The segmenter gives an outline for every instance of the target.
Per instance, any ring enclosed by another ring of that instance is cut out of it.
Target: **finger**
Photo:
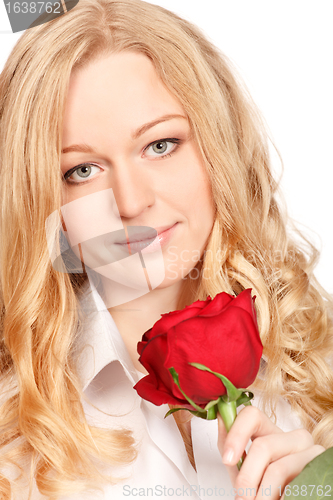
[[[270,434],[284,433],[283,431],[274,424],[264,413],[254,406],[248,406],[240,411],[227,436],[224,443],[224,448],[222,460],[225,465],[236,465],[250,439]]]
[[[252,443],[247,456],[242,466],[239,474],[237,478],[237,487],[241,488],[252,488],[257,489],[262,479],[263,474],[269,465],[288,455],[294,456],[299,452],[303,451],[313,446],[313,440],[311,434],[303,428],[293,431],[280,434],[272,434],[265,436],[255,438]]]
[[[286,487],[304,468],[307,464],[317,456],[324,452],[325,448],[319,445],[314,445],[307,449],[297,453],[286,456],[272,463],[267,467],[257,494],[256,500],[280,499],[281,495],[283,500],[286,491],[287,496],[290,496],[291,492],[298,496],[305,498],[309,498],[312,493],[309,486],[304,485],[303,488],[295,486],[286,488]]]
[[[218,448],[222,457],[224,449],[225,441],[226,439],[228,434],[222,419],[220,415],[218,413]],[[238,470],[236,465],[232,466],[225,465],[229,475],[231,481],[234,487],[236,480],[236,478],[238,474]]]

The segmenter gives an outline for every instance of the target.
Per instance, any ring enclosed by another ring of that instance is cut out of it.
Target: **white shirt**
[[[197,471],[195,471],[189,461],[182,438],[173,417],[163,418],[169,409],[168,405],[156,406],[140,398],[133,387],[142,375],[134,367],[119,331],[113,319],[96,289],[92,289],[81,301],[83,311],[89,313],[77,338],[77,364],[85,395],[91,402],[82,401],[88,423],[101,427],[120,428],[130,428],[138,443],[138,456],[135,462],[123,468],[107,470],[114,475],[128,478],[115,485],[104,486],[103,494],[90,492],[61,497],[61,500],[114,500],[137,497],[156,498],[190,498],[194,500],[212,498],[216,499],[234,495],[232,491],[232,484],[217,447],[217,420],[207,421],[197,417],[191,418],[191,432],[194,457]],[[289,404],[281,398],[277,410],[277,425],[286,432],[302,427],[299,417],[292,411]],[[252,405],[260,406],[260,394],[256,392]],[[33,500],[46,499],[36,491],[32,496]],[[26,494],[15,498],[28,498]]]

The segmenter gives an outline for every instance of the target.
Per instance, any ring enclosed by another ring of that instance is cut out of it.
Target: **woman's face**
[[[142,54],[133,52],[121,52],[95,61],[72,73],[64,118],[62,168],[64,178],[63,205],[82,198],[77,204],[67,206],[82,207],[79,211],[86,220],[83,240],[110,231],[110,218],[115,217],[114,230],[135,226],[134,233],[139,226],[148,226],[157,230],[160,235],[154,244],[142,251],[153,255],[154,251],[162,252],[165,274],[159,288],[171,285],[179,281],[188,274],[202,256],[214,221],[215,207],[211,193],[210,183],[197,147],[191,135],[190,127],[181,104],[166,88],[159,78],[149,58]],[[113,215],[109,217],[104,208],[106,197],[111,193],[116,205]],[[133,251],[139,251],[141,242],[131,246]],[[128,246],[118,242],[118,249],[124,249]],[[85,211],[84,205],[92,203]]]

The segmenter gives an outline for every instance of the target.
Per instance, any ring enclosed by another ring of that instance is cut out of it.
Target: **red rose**
[[[157,405],[167,403],[193,409],[175,384],[169,370],[172,366],[179,376],[179,384],[184,393],[203,409],[208,402],[218,398],[227,392],[223,384],[215,375],[192,367],[189,363],[199,363],[227,377],[236,388],[246,388],[256,379],[263,347],[260,338],[254,304],[255,297],[251,298],[251,289],[246,289],[236,297],[223,292],[218,294],[213,300],[209,297],[204,301],[197,301],[181,310],[164,314],[144,335],[138,345],[139,360],[149,373],[134,386],[141,397]]]

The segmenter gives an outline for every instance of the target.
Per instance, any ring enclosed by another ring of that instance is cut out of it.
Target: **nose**
[[[120,161],[114,166],[112,178],[112,186],[119,213],[121,218],[130,219],[134,219],[140,216],[141,213],[154,204],[155,199],[155,195],[151,180],[148,176],[148,172],[143,172],[141,167],[128,161]]]

